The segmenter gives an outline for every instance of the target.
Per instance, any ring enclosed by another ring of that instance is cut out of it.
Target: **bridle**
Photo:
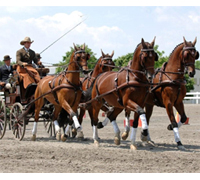
[[[186,63],[184,55],[185,51],[188,51],[189,49],[189,55],[191,55],[194,59],[195,57],[195,53],[197,52],[195,47],[183,47],[182,53],[183,61],[183,65],[186,67],[193,65],[195,65],[195,63],[190,62],[192,63]],[[194,53],[191,52],[191,50],[195,50],[193,51]]]
[[[111,64],[112,61],[113,63],[112,58],[113,57],[103,57],[105,58],[102,57],[100,65],[100,67],[103,66],[109,66],[109,64]],[[102,60],[103,62],[105,60],[108,64],[102,64]],[[102,70],[104,71],[103,68]]]
[[[75,52],[74,53],[73,63],[74,61],[78,66],[79,68],[82,72],[82,69],[85,65],[87,68],[87,60],[85,64],[81,65],[80,66],[79,61],[75,60],[76,59],[76,55],[80,53],[86,53],[85,50],[79,50]]]
[[[154,56],[149,54],[151,53],[149,52],[152,52],[156,53],[153,48],[149,49],[141,49],[140,58],[140,63],[145,73],[146,74],[147,74],[147,70],[152,69],[154,69],[154,66],[152,66],[146,67],[143,60],[142,61],[142,57],[143,53],[141,52],[143,52],[147,53],[147,56],[150,57]],[[146,58],[147,58],[147,57],[143,57]]]

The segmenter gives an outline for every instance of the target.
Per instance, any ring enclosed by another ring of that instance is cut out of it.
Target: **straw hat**
[[[12,57],[11,59],[9,55],[5,55],[3,61],[9,60],[12,59]]]
[[[25,37],[24,40],[21,41],[20,44],[23,45],[27,42],[33,43],[35,41],[31,41],[30,37]]]

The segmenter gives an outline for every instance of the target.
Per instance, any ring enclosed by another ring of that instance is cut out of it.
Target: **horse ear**
[[[86,50],[85,49],[85,42],[82,47],[82,49]]]
[[[73,42],[74,48],[74,50],[77,51],[78,50],[74,43]]]
[[[111,56],[112,58],[114,54],[114,50],[113,49]]]
[[[197,41],[197,37],[196,37],[192,44],[193,44],[194,47]]]
[[[141,43],[144,49],[145,45],[146,46],[143,38],[142,37]]]
[[[101,48],[102,57],[105,57],[105,54],[103,52]]]
[[[154,47],[155,41],[156,35],[151,43],[151,46]]]
[[[187,47],[188,44],[187,41],[186,41],[184,36],[183,35],[184,45],[185,46]]]

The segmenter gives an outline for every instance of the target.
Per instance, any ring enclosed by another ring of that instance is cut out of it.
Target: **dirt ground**
[[[33,123],[29,123],[26,129],[26,133],[23,141],[18,141],[13,138],[11,131],[7,131],[4,137],[0,142],[0,172],[11,173],[43,173],[41,172],[50,173],[165,173],[184,173],[182,172],[193,173],[200,172],[200,123],[199,119],[200,113],[200,105],[186,105],[185,106],[186,113],[189,118],[189,125],[182,126],[179,132],[183,144],[187,150],[185,151],[178,151],[174,139],[173,132],[166,129],[169,122],[165,109],[156,107],[155,106],[149,129],[152,140],[158,145],[155,147],[141,143],[140,138],[140,127],[137,132],[138,151],[130,151],[130,141],[129,136],[126,141],[121,140],[121,145],[117,146],[113,143],[114,134],[112,125],[110,123],[103,129],[99,130],[99,137],[101,138],[99,147],[94,146],[92,138],[92,129],[90,125],[90,121],[87,114],[83,122],[84,142],[77,139],[69,139],[65,142],[59,142],[53,137],[49,137],[44,128],[42,122],[38,125],[37,141],[34,142],[30,141]],[[124,113],[123,113],[116,119],[122,133],[124,129],[123,123],[124,117]],[[102,113],[98,116],[103,120]]]

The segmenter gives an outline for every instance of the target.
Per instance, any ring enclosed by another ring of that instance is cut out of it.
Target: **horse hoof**
[[[94,143],[95,147],[99,147],[99,142],[96,140],[94,140]]]
[[[36,135],[34,134],[31,139],[31,141],[36,141]]]
[[[130,147],[130,149],[135,151],[136,149],[137,151],[137,146],[133,144],[131,144]]]
[[[104,127],[102,123],[103,122],[99,122],[97,125],[97,129],[100,129]]]
[[[182,151],[185,151],[187,149],[182,145],[180,145],[176,147],[178,148],[178,149]]]
[[[116,137],[114,138],[114,142],[116,145],[120,145],[120,138]]]
[[[172,129],[173,131],[173,128],[171,124],[169,124],[167,128],[167,129],[171,131]]]
[[[75,138],[77,134],[77,132],[75,128],[73,128],[71,132],[72,132],[72,138]]]
[[[84,137],[84,135],[82,131],[79,131],[77,134],[77,138],[83,139]]]
[[[66,141],[68,136],[66,134],[62,134],[61,137],[61,139],[64,143]]]
[[[147,141],[148,139],[147,140],[148,136],[144,136],[141,132],[141,141]]]
[[[61,139],[61,133],[59,131],[56,135],[56,138],[59,142]]]
[[[122,139],[125,140],[128,138],[129,133],[127,132],[123,132],[121,136]]]
[[[155,147],[157,147],[157,145],[153,142],[155,141],[148,140],[147,143]]]

